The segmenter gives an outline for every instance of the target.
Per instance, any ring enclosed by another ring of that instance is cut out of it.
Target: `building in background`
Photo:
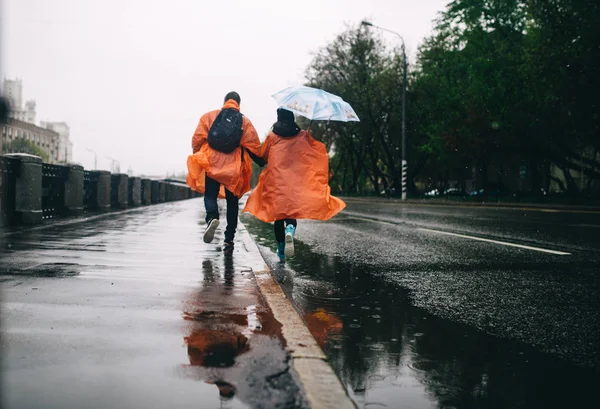
[[[25,101],[25,105],[23,108],[22,85],[22,80],[17,78],[16,80],[4,79],[3,88],[3,92],[9,103],[10,107],[10,117],[28,123],[35,124],[36,118],[36,102],[32,100]]]
[[[11,108],[11,112],[21,108],[22,104],[22,80],[18,78],[14,80],[6,79],[5,77],[3,84],[3,92],[4,96],[8,101]]]
[[[30,100],[25,103],[25,108],[24,110],[20,112],[21,118],[16,118],[28,123],[35,124],[36,118],[36,102],[32,100]]]
[[[8,123],[2,125],[2,134],[0,140],[0,154],[9,153],[25,153],[36,154],[30,150],[32,146],[36,146],[46,154],[45,161],[55,164],[59,163],[63,163],[59,157],[59,148],[60,136],[58,132],[13,118],[9,118]]]
[[[70,141],[70,129],[67,123],[63,122],[42,122],[41,126],[45,128],[53,131],[59,133],[58,156],[58,163],[72,163],[72,144]]]
[[[25,147],[27,143],[15,142],[16,138],[22,138],[40,148],[46,155],[51,163],[65,164],[72,163],[72,144],[70,140],[70,129],[67,123],[47,121],[41,123],[40,126],[36,125],[36,102],[32,100],[26,101],[23,107],[23,85],[21,79],[5,79],[3,83],[3,95],[8,100],[10,107],[10,121],[2,130],[2,136],[0,140],[0,154]]]

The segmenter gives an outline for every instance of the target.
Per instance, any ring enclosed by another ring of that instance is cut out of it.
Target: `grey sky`
[[[3,76],[23,78],[24,98],[37,100],[38,120],[67,121],[71,127],[71,139],[74,144],[74,160],[89,168],[93,168],[93,155],[86,148],[98,152],[98,168],[109,169],[108,155],[118,159],[124,172],[130,165],[134,172],[160,176],[168,172],[183,172],[190,149],[190,138],[202,113],[219,107],[226,92],[236,89],[242,96],[242,112],[252,120],[262,139],[275,119],[276,104],[270,95],[287,86],[301,83],[312,52],[325,45],[344,29],[344,23],[355,23],[367,18],[379,25],[398,31],[404,36],[409,53],[412,57],[423,38],[431,33],[432,21],[450,0],[305,0],[297,3],[280,0],[230,0],[221,2],[198,0],[4,0],[2,22],[2,72]],[[398,39],[386,33],[384,37],[391,45]]]

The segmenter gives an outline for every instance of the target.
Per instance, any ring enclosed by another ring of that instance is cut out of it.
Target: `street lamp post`
[[[403,67],[402,94],[402,139],[401,143],[402,149],[402,200],[406,200],[407,186],[407,174],[408,164],[406,156],[407,151],[406,148],[406,91],[407,69],[407,63],[405,45],[404,39],[399,33],[373,24],[367,21],[362,21],[361,24],[365,26],[372,27],[395,34],[399,37],[402,43]]]
[[[111,173],[119,173],[120,171],[120,162],[113,158],[107,156],[105,157],[111,161]]]
[[[97,153],[94,151],[90,149],[86,148],[86,150],[94,154],[94,170],[97,170]]]

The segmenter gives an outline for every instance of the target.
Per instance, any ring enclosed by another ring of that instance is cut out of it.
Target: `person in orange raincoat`
[[[281,107],[277,111],[277,120],[262,147],[260,156],[268,162],[267,168],[261,173],[257,186],[250,194],[243,212],[248,212],[264,222],[274,222],[275,237],[278,244],[277,254],[282,261],[294,254],[293,240],[297,225],[296,219],[328,220],[346,207],[345,202],[330,195],[329,178],[329,158],[325,145],[313,139],[308,131],[301,130],[294,120],[294,113]]]
[[[227,204],[227,227],[225,233],[225,240],[223,251],[229,254],[233,252],[233,242],[238,223],[239,199],[250,190],[250,181],[252,170],[251,158],[263,167],[265,163],[260,157],[260,141],[257,133],[249,118],[242,117],[240,144],[230,153],[225,153],[212,148],[208,142],[208,135],[215,120],[222,110],[231,109],[239,112],[241,99],[237,92],[230,92],[225,97],[225,102],[221,110],[212,111],[203,115],[192,138],[192,145],[193,155],[189,156],[187,161],[188,173],[186,181],[191,188],[204,194],[207,227],[203,239],[206,243],[212,242],[216,229],[219,224],[219,212],[217,202],[217,197],[226,198]]]

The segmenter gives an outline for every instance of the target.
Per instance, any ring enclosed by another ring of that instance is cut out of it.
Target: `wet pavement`
[[[272,226],[246,216],[242,217],[282,286],[325,351],[333,367],[354,400],[362,408],[555,408],[596,406],[596,390],[600,380],[600,214],[501,209],[394,205],[352,200],[344,212],[328,222],[300,221],[296,237],[296,256],[283,264],[276,259]]]
[[[281,334],[281,327],[263,301],[249,265],[262,261],[256,252],[250,253],[237,238],[234,254],[228,258],[220,251],[223,229],[219,229],[214,245],[201,242],[204,229],[202,198],[150,207],[80,223],[56,223],[45,227],[0,234],[0,278],[2,287],[1,356],[1,408],[305,408],[305,399],[298,387]]]

